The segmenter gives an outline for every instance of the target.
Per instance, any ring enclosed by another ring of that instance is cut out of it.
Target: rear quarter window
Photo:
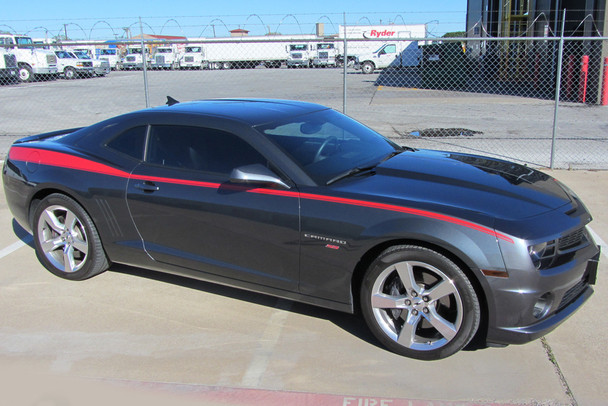
[[[143,160],[147,127],[148,126],[139,126],[127,130],[116,136],[106,143],[107,147],[113,150],[138,160]]]

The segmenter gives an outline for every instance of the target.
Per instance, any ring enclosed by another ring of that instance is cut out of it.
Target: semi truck
[[[179,60],[181,56],[178,51],[177,46],[160,46],[155,48],[153,56],[152,56],[150,65],[152,69],[174,69],[179,67]]]
[[[35,47],[31,37],[23,35],[4,34],[0,34],[0,44],[5,45],[5,49],[9,52],[14,54],[17,60],[18,70],[18,79],[22,82],[28,82],[32,81],[36,78],[41,78],[50,79],[55,78],[58,72],[57,63],[57,59],[53,52],[40,48]]]
[[[208,63],[204,58],[203,47],[202,45],[189,45],[184,48],[184,51],[179,59],[178,63],[180,69],[201,69],[207,67]]]

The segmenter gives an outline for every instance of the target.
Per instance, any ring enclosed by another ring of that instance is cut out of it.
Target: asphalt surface
[[[380,347],[360,319],[350,315],[216,285],[153,273],[146,270],[118,267],[84,282],[70,282],[56,277],[43,269],[36,259],[30,236],[14,223],[1,190],[0,196],[0,267],[0,376],[3,404],[53,406],[125,404],[136,405],[352,405],[361,406],[510,404],[543,405],[604,405],[608,396],[608,356],[607,287],[606,283],[608,226],[608,171],[548,171],[580,195],[595,217],[592,227],[603,247],[596,292],[581,310],[545,338],[519,347],[469,349],[442,361],[424,362],[400,357]],[[9,143],[18,136],[86,124],[141,107],[142,93],[119,98],[121,86],[130,89],[139,72],[114,72],[107,78],[66,82],[61,81],[0,88],[0,95],[28,107],[14,110],[12,104],[2,103],[0,121],[4,134],[0,136],[0,153],[6,153]],[[464,95],[454,105],[438,98],[421,103],[436,112],[445,106],[446,114],[433,117],[403,90],[376,88],[372,101],[366,83],[352,84],[352,91],[361,100],[346,107],[348,113],[397,138],[401,124],[412,131],[418,126],[412,114],[394,129],[386,123],[411,108],[432,121],[431,125],[479,129],[482,123],[471,114],[458,122],[449,116],[459,110],[490,108],[477,99],[469,105]],[[318,99],[317,93],[328,89],[322,78],[336,73],[325,69],[315,76],[303,70],[304,97],[341,109],[340,86]],[[151,87],[152,104],[162,104],[161,94],[189,75],[209,73],[228,74],[227,72],[152,72],[158,84]],[[490,97],[485,104],[512,105],[513,111],[524,112],[539,106],[550,111],[545,101]],[[281,91],[254,80],[237,95],[285,97]],[[597,125],[598,109],[579,109],[578,114],[592,114],[586,121],[564,117],[563,126]],[[237,91],[231,81],[205,82],[210,97]],[[195,86],[181,89],[183,100],[202,98]],[[80,106],[68,107],[62,98],[80,95]],[[164,73],[171,75],[176,81],[158,83]],[[544,118],[526,124],[531,132]],[[495,117],[496,129],[504,123],[500,117]],[[271,74],[284,75],[279,69]]]
[[[554,101],[504,95],[394,87],[377,84],[391,82],[379,73],[366,75],[350,70],[346,76],[346,113],[400,143],[419,148],[444,149],[461,152],[489,154],[533,166],[550,167],[552,151]],[[119,71],[102,78],[40,82],[0,87],[0,158],[11,141],[21,136],[88,125],[113,116],[144,108],[147,104],[142,71]],[[150,107],[165,104],[167,94],[181,101],[215,98],[249,97],[291,99],[318,103],[343,111],[343,72],[339,69],[257,69],[205,71],[148,71],[148,98]],[[560,102],[553,160],[555,169],[608,169],[608,107]],[[441,129],[436,134],[424,130]]]

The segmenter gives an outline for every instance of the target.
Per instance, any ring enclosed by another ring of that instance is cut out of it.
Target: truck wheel
[[[375,68],[374,63],[370,61],[366,61],[362,64],[362,68],[361,69],[363,74],[370,74],[374,72]]]
[[[65,79],[70,80],[75,78],[76,77],[76,73],[74,69],[70,67],[66,67],[64,70],[64,75]]]
[[[19,74],[19,80],[22,82],[29,82],[33,81],[34,76],[31,68],[27,65],[21,65],[18,72]]]

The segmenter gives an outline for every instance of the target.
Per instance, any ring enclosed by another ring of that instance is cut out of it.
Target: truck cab
[[[155,49],[154,55],[151,61],[151,69],[173,69],[179,66],[179,56],[175,47],[171,46],[160,46]]]
[[[316,47],[316,52],[314,53],[314,57],[312,62],[314,66],[319,66],[324,67],[331,66],[336,67],[336,61],[337,51],[333,43],[317,43],[315,49]]]
[[[145,61],[147,68],[150,64],[149,55],[149,49],[144,47],[145,51],[145,58],[142,52],[142,47],[130,47],[124,59],[122,64],[124,69],[143,69],[144,60]]]
[[[95,59],[100,60],[107,60],[109,64],[111,70],[117,70],[122,68],[122,62],[120,56],[119,50],[116,48],[95,48]]]
[[[312,47],[308,44],[290,44],[288,47],[288,57],[286,62],[288,68],[303,67],[310,67],[311,58],[311,53],[310,48]]]
[[[199,69],[206,68],[208,64],[204,59],[204,53],[202,45],[190,45],[185,47],[184,52],[179,60],[179,67],[182,69],[188,68],[189,69]]]
[[[31,37],[27,36],[8,34],[0,34],[0,44],[9,46],[4,48],[16,56],[18,68],[18,79],[22,82],[28,82],[32,81],[37,77],[52,78],[58,73],[57,60],[53,52],[40,48],[35,47]]]

